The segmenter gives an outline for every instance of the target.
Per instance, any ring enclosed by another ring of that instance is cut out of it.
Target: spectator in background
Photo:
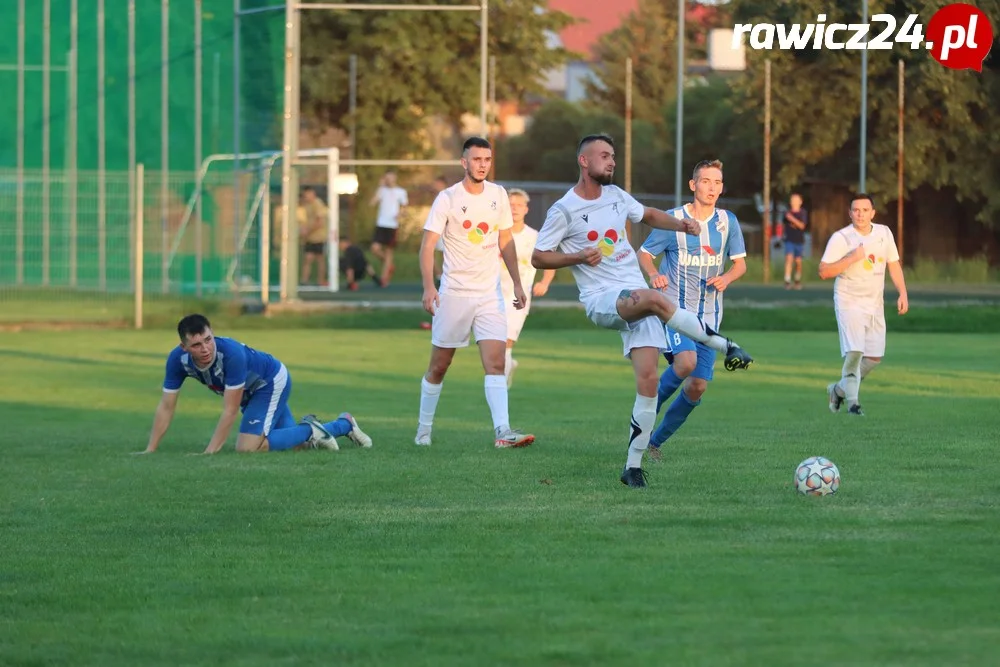
[[[802,206],[802,197],[797,193],[793,193],[789,200],[789,210],[784,213],[785,230],[784,237],[785,259],[784,281],[786,289],[792,289],[792,270],[794,262],[794,288],[799,291],[802,287],[802,265],[806,231],[808,227],[808,213]]]
[[[342,237],[339,242],[340,254],[340,270],[345,276],[349,290],[354,291],[358,290],[357,279],[362,276],[367,276],[372,279],[376,286],[381,287],[382,283],[367,259],[362,249],[347,238]]]
[[[272,249],[279,254],[282,246],[282,199],[279,191],[271,196],[273,204],[270,222],[272,245]],[[294,221],[291,223],[296,225],[299,230],[304,229],[306,222],[306,211],[301,202],[297,202],[294,214]]]
[[[401,208],[409,204],[406,190],[398,186],[395,172],[389,171],[382,177],[378,188],[370,201],[371,205],[378,207],[375,232],[371,247],[372,251],[382,262],[381,279],[383,286],[388,285],[394,272],[394,263],[393,258],[399,224],[398,219]]]
[[[303,245],[303,256],[300,280],[300,284],[304,285],[308,284],[313,264],[317,264],[317,284],[324,286],[328,284],[326,277],[326,245],[328,233],[328,209],[326,205],[317,195],[313,187],[305,186],[302,191],[302,204],[305,211],[305,221],[300,228],[300,239]]]

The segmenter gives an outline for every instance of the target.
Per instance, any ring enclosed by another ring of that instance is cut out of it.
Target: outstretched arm
[[[155,412],[153,424],[146,449],[143,453],[151,453],[155,452],[168,429],[171,423],[176,408],[179,392],[175,391],[163,391],[160,401]]]
[[[674,231],[682,231],[688,234],[696,235],[700,233],[700,224],[695,220],[689,218],[679,219],[660,210],[650,207],[645,207],[642,222],[653,228]]]

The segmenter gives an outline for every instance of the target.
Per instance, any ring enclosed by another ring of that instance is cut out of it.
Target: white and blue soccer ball
[[[813,456],[800,463],[795,472],[794,483],[796,490],[802,494],[821,496],[835,494],[839,488],[841,480],[838,467],[830,460],[821,456]]]

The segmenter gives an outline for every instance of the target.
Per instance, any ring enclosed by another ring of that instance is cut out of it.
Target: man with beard
[[[508,411],[508,391],[504,372],[507,322],[500,284],[500,266],[497,260],[498,249],[513,280],[513,308],[524,308],[527,300],[519,275],[516,251],[511,232],[513,224],[508,194],[501,186],[485,180],[493,160],[492,145],[484,139],[475,136],[464,143],[461,162],[466,174],[462,181],[438,193],[425,224],[419,258],[424,291],[422,302],[425,310],[432,315],[432,349],[428,369],[422,380],[416,445],[430,446],[433,422],[445,375],[458,348],[468,347],[472,332],[478,345],[485,374],[484,387],[493,422],[496,449],[531,445],[535,437],[510,428]],[[434,251],[439,238],[443,240],[443,261],[439,292],[434,282]]]
[[[668,350],[663,324],[715,350],[726,353],[726,369],[731,370],[747,368],[753,359],[737,345],[705,325],[696,315],[678,307],[661,292],[647,287],[634,252],[626,234],[626,220],[645,223],[654,228],[700,234],[702,225],[690,218],[678,219],[662,211],[644,206],[612,183],[615,164],[613,139],[606,135],[590,135],[583,138],[578,147],[577,160],[580,174],[578,183],[549,209],[532,256],[532,264],[541,270],[571,267],[588,317],[599,327],[620,331],[623,340],[625,357],[632,361],[637,393],[631,417],[628,456],[620,480],[630,488],[646,487],[645,473],[641,466],[656,416],[657,374],[658,356]]]

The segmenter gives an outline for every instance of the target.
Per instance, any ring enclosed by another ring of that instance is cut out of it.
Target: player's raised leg
[[[753,358],[734,342],[720,335],[702,322],[696,315],[678,307],[667,299],[661,292],[650,289],[625,289],[620,292],[617,301],[617,310],[620,317],[627,322],[633,322],[653,314],[671,328],[712,349],[726,354],[725,367],[730,371],[748,368],[753,362]]]

